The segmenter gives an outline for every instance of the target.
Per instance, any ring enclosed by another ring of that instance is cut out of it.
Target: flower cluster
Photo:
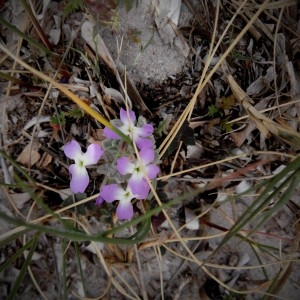
[[[90,180],[85,166],[97,163],[102,156],[108,160],[110,156],[113,157],[113,164],[108,164],[108,169],[115,168],[119,176],[112,176],[106,179],[106,183],[101,186],[99,196],[95,202],[100,206],[104,201],[108,202],[119,201],[116,211],[117,218],[120,220],[129,219],[133,216],[133,207],[131,202],[134,198],[141,200],[146,199],[150,191],[150,187],[147,181],[153,179],[159,174],[160,170],[156,163],[153,134],[154,130],[152,124],[147,124],[144,118],[140,117],[137,122],[135,112],[125,110],[121,108],[120,115],[120,120],[111,121],[113,125],[130,138],[137,147],[139,153],[135,153],[134,147],[127,145],[125,147],[123,142],[115,132],[106,127],[104,131],[107,140],[102,143],[107,146],[104,151],[99,144],[91,144],[87,149],[86,153],[82,152],[79,144],[74,140],[64,146],[65,155],[76,162],[69,167],[70,174],[72,175],[70,186],[73,193],[84,192]],[[115,174],[111,170],[102,173],[109,174]],[[127,154],[120,157],[120,153]],[[117,180],[120,176],[123,180]]]

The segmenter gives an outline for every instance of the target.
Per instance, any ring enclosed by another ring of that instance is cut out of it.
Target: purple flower
[[[89,182],[89,176],[85,166],[96,164],[104,152],[99,144],[92,144],[88,146],[87,151],[83,153],[79,144],[76,140],[72,140],[71,142],[67,143],[64,147],[64,152],[67,157],[71,159],[75,160],[75,164],[69,165],[69,171],[72,177],[70,184],[71,191],[74,193],[83,193],[87,187]]]
[[[123,175],[132,174],[129,180],[129,185],[133,193],[137,195],[142,199],[146,198],[150,190],[150,188],[144,176],[143,170],[140,161],[136,160],[132,162],[128,157],[122,157],[117,160],[117,170]],[[155,153],[153,149],[149,148],[143,148],[139,153],[141,163],[142,163],[147,175],[150,180],[156,177],[160,170],[158,166],[150,163],[154,160]]]
[[[120,200],[119,201],[116,211],[117,218],[120,220],[123,220],[132,218],[133,214],[133,207],[131,203],[131,200],[135,198],[139,199],[139,197],[138,196],[133,194],[131,189],[129,185],[127,187],[125,191],[120,185],[116,184],[110,184],[102,186],[99,196],[96,201],[96,204],[101,205],[105,199],[106,202],[112,202],[116,200]]]
[[[118,129],[131,138],[136,144],[139,149],[141,149],[145,147],[153,147],[153,142],[149,139],[146,138],[150,136],[151,136],[154,130],[153,126],[150,124],[145,124],[141,127],[139,127],[135,126],[136,120],[136,116],[134,112],[130,110],[128,112],[122,108],[121,107],[120,114],[120,119],[122,123],[122,124]],[[114,132],[110,129],[106,127],[105,129],[104,127],[104,134],[105,134],[107,138],[115,139],[119,139],[121,137]]]

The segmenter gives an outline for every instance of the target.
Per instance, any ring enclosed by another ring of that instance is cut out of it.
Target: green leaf
[[[63,12],[64,16],[68,16],[69,15],[72,13],[76,12],[76,11],[84,8],[84,4],[83,0],[68,0],[65,6],[64,7]]]
[[[64,112],[62,112],[57,116],[53,116],[50,118],[50,122],[53,124],[63,126],[66,124],[66,121]]]
[[[228,132],[232,131],[232,125],[228,123],[228,121],[229,120],[225,119],[223,120],[222,120],[220,124],[220,128],[227,133]]]
[[[209,106],[208,109],[208,113],[209,117],[214,118],[217,114],[218,116],[219,110],[214,104],[213,104]]]
[[[83,117],[84,115],[83,111],[79,108],[77,108],[70,110],[71,111],[65,113],[65,115],[75,119],[79,119]]]

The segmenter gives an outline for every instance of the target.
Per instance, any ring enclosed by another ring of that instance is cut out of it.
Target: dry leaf
[[[236,193],[239,194],[243,193],[250,189],[251,186],[248,181],[244,180],[242,181],[236,186],[235,187]]]
[[[258,97],[258,96],[262,95],[269,90],[270,86],[270,82],[266,78],[261,76],[256,80],[247,88],[246,93],[250,96]]]
[[[105,87],[103,89],[105,94],[104,96],[109,98],[107,99],[112,99],[116,101],[117,102],[122,105],[124,103],[125,103],[124,97],[122,95],[119,91],[113,88],[109,88]]]
[[[155,20],[159,34],[161,38],[166,44],[170,44],[172,48],[174,45],[182,53],[184,57],[188,56],[190,49],[188,45],[182,35],[178,30],[177,27],[179,19],[180,12],[181,6],[181,0],[164,0],[162,1],[158,0],[156,3]]]
[[[40,158],[40,154],[38,152],[38,147],[35,143],[31,144],[29,143],[23,150],[19,156],[18,155],[17,162],[18,162],[22,165],[28,167],[33,166],[38,162]]]
[[[188,145],[187,147],[187,151],[186,158],[188,159],[192,159],[196,160],[200,159],[203,153],[204,152],[203,147],[200,143],[196,143],[196,145]]]
[[[59,43],[61,34],[61,29],[52,29],[49,31],[49,35],[53,44],[56,45]]]
[[[271,81],[274,80],[275,76],[275,72],[274,67],[269,67],[265,76],[261,76],[249,85],[246,91],[246,94],[250,96],[257,97],[263,94],[269,90]]]
[[[156,10],[155,13],[155,20],[160,36],[164,42],[170,44],[172,47],[174,44],[174,40],[176,37],[176,35],[171,24],[172,22],[174,26],[178,25],[179,16],[181,7],[181,0],[162,0],[164,1],[158,0],[155,5]]]
[[[84,0],[90,12],[95,16],[97,20],[110,21],[113,16],[114,16],[114,12],[116,8],[116,1],[112,0]]]
[[[70,188],[65,188],[67,189],[62,189],[57,191],[59,194],[62,200],[65,200],[72,195],[74,194],[72,193]]]
[[[40,166],[40,167],[44,168],[48,166],[52,161],[53,158],[52,155],[51,155],[47,153],[46,154]]]
[[[196,215],[193,210],[189,209],[190,208],[185,207],[185,218],[186,228],[190,230],[198,230],[199,228],[199,221],[196,217]]]
[[[98,248],[98,251],[102,251],[104,248],[104,243],[98,242],[93,242],[91,243],[87,246],[84,248],[94,254],[97,254],[97,249],[95,248]]]
[[[37,124],[45,123],[46,121],[46,123],[50,122],[51,119],[50,116],[44,115],[40,115],[42,116],[34,116],[31,120],[27,122],[23,129],[26,130]]]
[[[269,133],[271,133],[290,145],[291,146],[296,149],[300,149],[300,134],[294,130],[289,128],[285,128],[285,127],[275,122],[261,113],[252,105],[249,103],[253,101],[239,86],[231,75],[228,75],[227,79],[233,92],[236,97],[242,104],[248,114],[250,119],[254,121],[256,126],[264,137],[268,137]]]
[[[23,193],[11,193],[10,196],[13,200],[15,204],[18,209],[22,209],[25,203],[31,199],[31,195],[29,193],[25,192]]]

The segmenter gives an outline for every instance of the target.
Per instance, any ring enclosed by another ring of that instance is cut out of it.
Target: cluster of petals
[[[150,189],[149,185],[145,177],[144,172],[150,180],[156,177],[160,170],[155,164],[151,164],[154,158],[154,150],[150,148],[143,148],[139,153],[140,160],[136,159],[132,161],[126,156],[122,157],[117,160],[117,169],[122,175],[131,174],[126,190],[124,190],[119,184],[110,184],[102,186],[99,196],[97,200],[97,204],[102,204],[103,201],[111,202],[115,200],[119,200],[116,212],[117,218],[121,220],[126,219],[130,219],[133,215],[133,208],[131,200],[135,198],[140,200],[144,199],[148,196]]]
[[[133,207],[131,202],[134,198],[141,200],[146,199],[150,191],[150,187],[147,181],[154,179],[160,171],[159,167],[153,163],[155,157],[154,144],[150,138],[154,130],[152,124],[145,124],[141,126],[136,126],[136,114],[132,111],[127,111],[121,108],[120,115],[120,121],[121,125],[116,127],[122,132],[133,140],[139,149],[138,158],[135,158],[135,155],[119,157],[116,163],[116,168],[121,175],[130,175],[127,185],[125,189],[121,185],[113,183],[101,186],[99,197],[96,202],[100,206],[104,201],[108,202],[119,201],[116,211],[117,219],[124,220],[132,218],[133,214]],[[64,146],[64,154],[76,162],[68,167],[71,175],[71,181],[70,186],[73,193],[80,193],[84,192],[89,182],[89,176],[85,166],[96,164],[104,152],[99,144],[92,144],[88,146],[87,151],[83,153],[79,144],[74,139]],[[103,132],[108,139],[119,139],[120,137],[110,129],[106,127]]]
[[[100,145],[96,144],[92,144],[88,146],[87,151],[83,153],[79,144],[76,140],[72,140],[64,146],[64,152],[67,157],[75,161],[75,163],[69,166],[69,171],[71,175],[71,179],[70,186],[72,193],[83,193],[87,187],[89,183],[89,176],[85,166],[96,164],[101,157],[104,151],[102,149]]]
[[[155,154],[153,149],[144,147],[139,153],[139,159],[134,159],[133,162],[130,158],[125,156],[118,159],[117,162],[117,169],[121,175],[131,174],[130,178],[128,183],[133,193],[144,199],[146,198],[149,192],[150,188],[146,179],[145,174],[150,180],[156,177],[160,170],[157,165],[151,163],[154,159]]]
[[[106,202],[112,202],[116,200],[119,200],[116,211],[117,218],[120,220],[124,220],[132,218],[133,214],[133,207],[131,202],[134,198],[139,199],[139,196],[134,194],[133,193],[129,185],[128,185],[126,189],[123,189],[120,185],[116,184],[110,184],[102,186],[100,193],[96,201],[96,204],[101,205],[105,199]]]
[[[122,125],[117,128],[126,135],[130,137],[136,144],[139,149],[146,147],[153,147],[153,143],[148,137],[153,133],[154,129],[151,124],[145,124],[141,127],[136,127],[136,117],[135,113],[131,110],[127,111],[121,108],[120,113],[120,118]],[[118,135],[110,129],[106,127],[104,129],[104,133],[107,138],[114,139],[120,139],[119,135]]]
[[[140,127],[136,126],[136,115],[132,110],[127,111],[121,108],[120,113],[121,126],[117,128],[131,138],[136,144],[139,149],[139,159],[123,156],[117,160],[117,170],[122,175],[131,174],[125,191],[120,185],[112,184],[102,186],[97,203],[100,204],[104,201],[111,202],[115,200],[119,200],[116,212],[118,219],[130,219],[133,214],[133,208],[131,202],[132,199],[146,199],[150,191],[150,187],[145,177],[146,175],[149,180],[154,179],[160,171],[159,167],[151,163],[154,159],[155,155],[153,142],[149,138],[152,134],[154,130],[152,124],[145,124]],[[108,139],[119,139],[120,137],[114,132],[108,128],[104,128],[104,133]]]

